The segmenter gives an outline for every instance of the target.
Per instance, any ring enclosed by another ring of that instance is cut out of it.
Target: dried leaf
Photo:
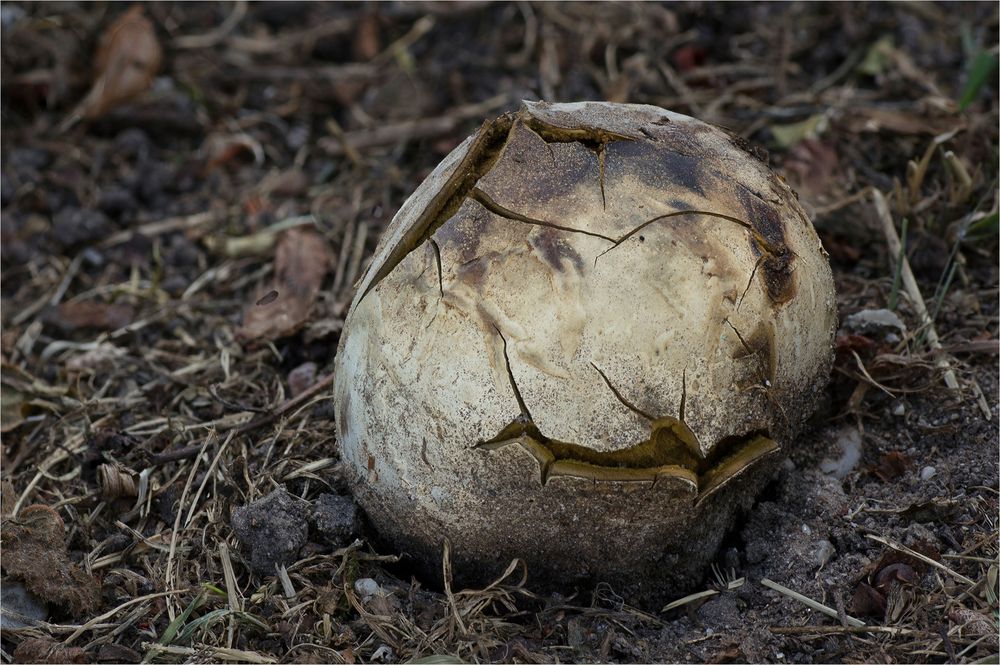
[[[0,539],[3,551],[3,567],[9,576],[23,581],[28,591],[46,602],[68,608],[74,617],[89,616],[97,606],[100,598],[100,586],[95,579],[69,560],[66,548],[64,523],[58,513],[48,506],[34,505],[22,510],[16,518],[5,520],[0,528]]]
[[[325,238],[314,229],[306,227],[296,227],[282,233],[279,239],[275,255],[275,279],[273,284],[266,286],[254,299],[254,303],[262,299],[265,304],[249,306],[244,313],[244,323],[239,333],[242,340],[267,339],[276,339],[292,334],[303,326],[312,309],[323,280],[331,265],[332,256]],[[277,292],[277,296],[272,298],[264,297],[272,290]]]
[[[88,659],[85,650],[79,647],[68,647],[49,638],[33,638],[29,637],[21,641],[13,652],[13,661],[20,663],[50,663],[54,664],[65,663],[87,663]]]
[[[8,385],[2,385],[0,388],[0,432],[5,433],[12,431],[24,423],[27,397],[24,393]]]
[[[881,618],[884,617],[886,609],[886,599],[881,593],[869,585],[862,582],[856,588],[853,595],[850,610],[850,614],[856,616],[872,616]]]
[[[708,59],[708,51],[704,48],[697,45],[689,44],[680,47],[672,54],[671,59],[678,72],[683,73],[690,71],[706,63]]]
[[[289,374],[287,380],[291,396],[296,397],[304,392],[316,383],[317,364],[314,362],[306,362],[293,369]]]
[[[134,310],[131,306],[88,301],[71,301],[59,305],[56,309],[49,312],[45,318],[46,322],[56,326],[65,332],[69,332],[81,329],[115,330],[123,327],[131,323],[134,317]]]
[[[100,39],[95,59],[95,70],[96,78],[90,91],[78,110],[85,118],[91,119],[100,117],[119,104],[140,94],[150,87],[161,65],[163,53],[152,24],[146,16],[141,5],[134,5],[106,29]]]
[[[918,583],[919,577],[915,570],[906,563],[898,562],[889,565],[879,570],[875,577],[875,588],[884,594],[888,594],[892,583],[913,584]]]
[[[10,480],[5,479],[0,482],[0,517],[6,517],[10,515],[17,498],[14,487]]]
[[[875,475],[884,482],[888,482],[902,476],[911,463],[909,458],[904,454],[898,451],[891,451],[882,455],[877,465],[868,469]]]
[[[206,138],[199,151],[204,161],[202,175],[206,175],[218,167],[229,163],[244,155],[251,158],[256,166],[264,162],[264,151],[260,143],[246,133],[231,134],[213,133]]]
[[[805,138],[792,147],[784,164],[784,169],[800,195],[811,201],[817,201],[830,195],[836,181],[834,176],[838,169],[839,161],[836,149],[833,145],[813,138]]]
[[[263,179],[259,187],[261,194],[282,197],[292,197],[300,195],[309,188],[309,178],[302,169],[292,168],[286,170],[269,174]]]
[[[959,124],[954,117],[934,117],[926,113],[922,114],[889,108],[865,107],[855,108],[847,122],[849,131],[855,133],[888,131],[903,134],[921,134],[936,136],[956,129]]]

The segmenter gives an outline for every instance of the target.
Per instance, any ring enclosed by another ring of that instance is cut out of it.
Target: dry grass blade
[[[661,612],[666,612],[699,600],[711,597],[720,593],[718,590],[710,589],[690,594],[674,601],[664,606]]]
[[[972,585],[976,584],[976,582],[927,556],[892,540],[872,534],[866,534],[866,537],[901,552],[913,557],[937,569],[942,571],[964,583]]]
[[[761,584],[806,605],[810,608],[837,619],[840,616],[836,609],[831,608],[775,582],[765,578],[761,578]],[[848,616],[844,617],[850,626],[859,627],[864,627],[865,623],[853,617]]]
[[[900,272],[903,286],[910,298],[922,324],[927,327],[927,340],[931,348],[938,353],[937,364],[943,371],[945,383],[949,389],[958,390],[959,385],[955,374],[943,352],[939,337],[930,318],[926,305],[907,258],[901,255],[901,241],[894,225],[891,213],[884,196],[878,189],[872,189],[872,195],[875,206],[888,247],[891,256],[899,256],[901,264]]]

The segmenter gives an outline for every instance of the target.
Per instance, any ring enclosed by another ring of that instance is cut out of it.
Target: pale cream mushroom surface
[[[337,349],[335,391],[338,443],[356,496],[381,536],[431,577],[440,577],[443,542],[450,541],[457,583],[487,581],[516,557],[526,561],[531,579],[554,586],[606,580],[631,597],[650,597],[677,592],[696,583],[734,521],[764,487],[813,410],[829,377],[836,317],[832,274],[816,232],[790,188],[736,137],[692,118],[647,105],[525,102],[520,110],[489,122],[446,157],[403,205],[389,225],[358,288]]]

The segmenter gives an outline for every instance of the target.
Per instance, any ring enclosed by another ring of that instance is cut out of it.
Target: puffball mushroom
[[[447,156],[403,205],[390,224],[360,284],[343,330],[336,360],[335,399],[340,448],[356,497],[381,535],[440,580],[443,544],[450,540],[454,575],[462,584],[486,580],[519,557],[535,578],[557,584],[604,580],[626,593],[675,592],[695,583],[737,515],[758,495],[819,398],[831,368],[835,313],[833,280],[826,253],[793,191],[737,138],[689,117],[645,105],[525,102],[521,110],[486,123]]]

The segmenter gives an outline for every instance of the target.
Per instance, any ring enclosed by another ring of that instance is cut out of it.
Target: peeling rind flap
[[[608,114],[606,104],[599,102],[579,102],[554,104],[542,101],[525,101],[522,106],[530,116],[555,128],[571,131],[578,131],[582,128],[589,130],[600,130],[637,140],[645,137],[639,128],[649,124],[650,118],[659,116],[663,122],[699,122],[690,117],[665,110],[655,106],[634,104],[620,106],[620,113]]]
[[[404,203],[385,230],[380,248],[374,257],[356,293],[352,309],[363,297],[400,259],[396,254],[409,252],[409,248],[423,232],[413,222],[430,208],[441,194],[451,189],[450,182],[461,177],[461,169],[473,146],[483,133],[485,126],[475,134],[469,137],[445,157],[443,161],[435,168]]]

